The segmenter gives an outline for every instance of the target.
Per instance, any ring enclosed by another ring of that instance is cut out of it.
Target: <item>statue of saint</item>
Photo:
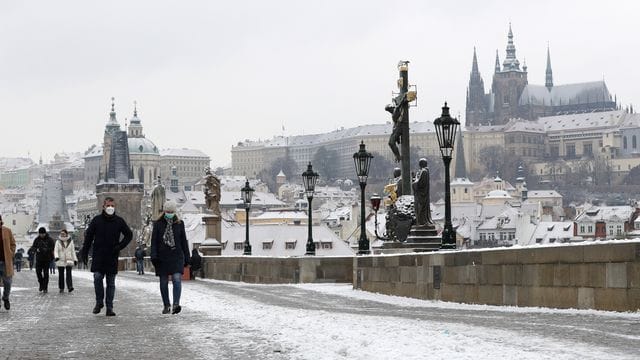
[[[205,170],[205,183],[203,191],[205,196],[206,208],[212,211],[212,213],[216,215],[220,215],[220,209],[219,204],[221,197],[221,187],[219,178],[213,173],[208,166]]]
[[[392,118],[393,126],[392,132],[390,136],[388,144],[394,155],[396,162],[400,162],[402,157],[398,148],[397,144],[401,143],[402,128],[401,123],[403,118],[405,106],[404,105],[408,102],[406,93],[393,99],[393,104],[390,104],[385,107],[385,110],[392,114]]]
[[[412,184],[412,188],[414,193],[414,207],[416,219],[416,226],[432,225],[433,223],[431,219],[430,207],[429,184],[429,170],[427,166],[427,161],[424,157],[419,160],[419,169],[415,176]]]
[[[140,233],[138,241],[138,245],[145,245],[148,247],[152,246],[151,245],[151,237],[152,229],[151,216],[149,213],[145,218],[143,227]]]
[[[166,196],[165,189],[161,182],[161,178],[162,177],[158,176],[151,194],[151,217],[154,219],[161,215],[163,211],[163,207],[166,200]]]

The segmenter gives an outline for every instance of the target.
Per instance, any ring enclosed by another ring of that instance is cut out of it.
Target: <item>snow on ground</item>
[[[203,280],[183,286],[182,304],[186,311],[196,311],[219,322],[232,324],[231,329],[239,329],[258,334],[282,346],[278,351],[288,358],[301,359],[411,359],[438,358],[457,359],[591,359],[614,358],[606,349],[567,341],[534,335],[523,337],[521,333],[461,324],[411,319],[389,316],[376,316],[339,312],[299,309],[270,305],[254,300],[217,290],[215,284],[242,287],[271,286],[209,280]],[[290,287],[320,292],[337,296],[352,297],[396,305],[400,307],[444,307],[452,309],[486,309],[508,311],[548,312],[561,311],[579,312],[584,310],[557,310],[456,304],[395,297],[352,290],[349,284],[303,284]],[[117,277],[117,287],[144,291],[159,298],[158,283],[122,277]],[[197,338],[201,343],[203,329],[185,327],[192,334],[184,339]],[[640,315],[599,312],[590,312],[605,315],[627,316],[639,319]],[[77,272],[77,276],[92,280],[91,273]],[[193,342],[194,349],[204,345]]]

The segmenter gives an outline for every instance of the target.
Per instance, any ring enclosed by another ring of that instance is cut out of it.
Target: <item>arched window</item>
[[[142,166],[138,168],[138,180],[143,183],[145,182],[144,175],[144,170]]]
[[[632,148],[634,149],[638,148],[637,147],[636,135],[633,135],[632,138]]]
[[[627,149],[627,137],[625,137],[627,136],[623,137],[623,149]]]

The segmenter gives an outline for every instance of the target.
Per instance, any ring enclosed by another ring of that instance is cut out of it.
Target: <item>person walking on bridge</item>
[[[185,268],[190,262],[189,251],[184,222],[178,218],[175,213],[177,208],[176,203],[172,201],[165,202],[163,213],[155,222],[153,227],[151,253],[151,260],[155,269],[156,276],[159,276],[160,292],[164,306],[162,314],[167,314],[170,312],[177,315],[181,310],[180,301],[182,276]],[[173,288],[173,308],[169,307],[171,303],[169,298],[168,281],[168,276],[171,276]]]
[[[9,298],[11,290],[13,271],[13,259],[16,249],[16,242],[11,230],[7,227],[3,226],[2,218],[0,214],[0,277],[3,282],[3,289],[1,297],[5,309],[10,311],[10,302]]]
[[[106,316],[115,316],[113,309],[113,302],[115,294],[115,280],[118,269],[118,260],[119,252],[127,246],[132,239],[133,235],[131,230],[123,218],[115,214],[116,203],[112,197],[106,197],[103,203],[103,209],[102,213],[94,217],[87,228],[81,254],[82,261],[87,264],[89,251],[92,248],[92,257],[91,270],[94,274],[94,286],[96,298],[96,303],[92,312],[97,315],[106,304]],[[104,280],[106,276],[106,296],[105,298]]]
[[[39,284],[39,292],[48,293],[49,273],[49,269],[50,263],[53,259],[53,254],[55,243],[43,226],[38,229],[38,235],[34,240],[31,248],[32,248],[35,254],[36,266],[36,273]]]
[[[77,260],[74,243],[73,242],[68,234],[67,230],[63,229],[60,233],[58,240],[56,241],[54,253],[56,265],[58,267],[59,281],[59,287],[60,293],[64,293],[65,281],[65,271],[66,273],[66,283],[68,292],[73,292],[72,269],[74,265],[77,265]]]

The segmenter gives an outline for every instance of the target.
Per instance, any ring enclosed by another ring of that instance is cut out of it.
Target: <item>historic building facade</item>
[[[476,49],[474,48],[472,67],[467,93],[466,108],[466,126],[506,124],[511,118],[520,118],[528,120],[534,120],[540,117],[574,113],[580,113],[612,110],[616,109],[616,104],[603,80],[571,84],[555,85],[553,81],[553,74],[549,49],[547,49],[547,59],[544,85],[529,84],[526,63],[521,67],[516,55],[516,50],[513,39],[513,33],[510,24],[505,59],[501,65],[497,50],[491,89],[489,93],[485,93],[484,84],[478,68]]]

